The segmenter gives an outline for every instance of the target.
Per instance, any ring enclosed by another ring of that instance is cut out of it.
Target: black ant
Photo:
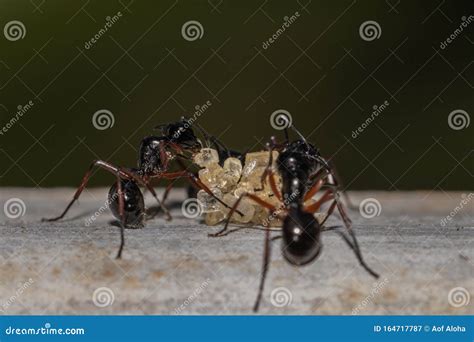
[[[121,243],[117,254],[117,258],[121,257],[124,244],[124,228],[138,228],[143,226],[146,216],[143,195],[138,185],[145,187],[154,197],[169,221],[171,219],[171,215],[163,203],[171,187],[168,186],[162,201],[158,199],[157,195],[150,183],[151,179],[163,179],[174,180],[180,178],[187,178],[191,183],[207,192],[223,205],[230,209],[228,205],[214,195],[210,189],[205,185],[191,172],[185,169],[185,166],[179,158],[189,160],[183,153],[188,152],[192,154],[199,152],[202,147],[201,143],[194,133],[187,120],[183,117],[179,122],[157,126],[161,129],[162,136],[149,136],[142,139],[138,155],[138,167],[129,169],[116,166],[101,160],[94,160],[84,175],[82,180],[72,199],[60,216],[42,220],[50,222],[62,219],[74,203],[79,197],[86,186],[92,174],[93,168],[97,166],[115,175],[117,180],[109,191],[108,200],[113,215],[120,221],[121,231]],[[174,172],[168,172],[170,160],[176,159],[182,170]]]
[[[298,133],[300,138],[289,143],[288,134],[285,130],[287,139],[285,143],[277,144],[274,136],[267,146],[270,153],[268,166],[262,175],[262,185],[265,180],[269,181],[272,191],[282,204],[279,208],[263,200],[253,193],[245,193],[240,196],[229,213],[224,228],[213,236],[224,235],[234,212],[243,198],[247,197],[263,207],[269,210],[269,217],[277,217],[282,220],[282,235],[271,239],[269,226],[265,229],[264,253],[260,284],[253,310],[258,311],[263,292],[271,256],[271,241],[282,238],[281,249],[284,259],[289,263],[295,266],[303,266],[311,263],[321,254],[322,246],[320,235],[322,231],[333,230],[338,233],[354,252],[361,266],[375,278],[380,277],[364,261],[354,232],[351,227],[351,221],[339,199],[339,185],[332,169],[316,148],[305,139],[294,127],[289,126]],[[325,221],[337,209],[345,225],[348,235],[341,231],[337,230],[341,226],[324,227]],[[278,190],[272,167],[272,150],[279,150],[279,155],[276,161],[277,170],[282,180],[282,187]],[[320,222],[315,218],[314,213],[318,212],[323,204],[332,201],[327,211],[326,217]],[[311,199],[323,188],[328,188],[319,199],[313,203],[305,206],[305,202]]]

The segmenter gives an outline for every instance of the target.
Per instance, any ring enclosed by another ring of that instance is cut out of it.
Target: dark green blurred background
[[[332,156],[345,183],[350,189],[472,189],[474,168],[473,141],[473,123],[463,129],[453,131],[448,124],[448,115],[455,110],[465,110],[470,120],[474,112],[473,92],[474,21],[443,50],[440,46],[474,11],[473,1],[284,1],[57,1],[0,0],[1,27],[13,20],[21,21],[27,30],[24,38],[12,42],[0,35],[0,126],[6,125],[15,115],[17,106],[33,101],[34,106],[0,137],[0,185],[5,186],[76,186],[92,159],[99,158],[124,166],[136,166],[136,150],[142,137],[151,134],[154,125],[176,120],[182,115],[192,115],[195,106],[211,101],[212,105],[198,120],[201,125],[235,149],[261,149],[271,135],[282,136],[269,123],[270,114],[279,108],[291,112],[294,125],[328,157]],[[101,109],[112,111],[115,125],[107,130],[97,130],[92,124],[92,114]],[[359,34],[359,25],[368,20],[376,21],[381,26],[381,37],[372,41],[364,41]],[[182,38],[181,27],[189,20],[199,21],[204,29],[202,38],[191,42]],[[385,101],[391,104],[355,139],[351,133],[369,117],[373,106]],[[84,45],[106,24],[106,17],[121,11],[122,17],[88,50]],[[266,49],[261,45],[283,25],[285,16],[292,16],[297,10],[300,16]],[[113,176],[99,171],[91,183],[95,185],[111,184]]]

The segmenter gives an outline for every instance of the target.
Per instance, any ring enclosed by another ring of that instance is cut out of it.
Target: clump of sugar
[[[199,171],[199,178],[212,192],[218,198],[231,207],[239,200],[240,196],[246,193],[254,194],[263,200],[278,208],[282,205],[273,192],[267,177],[262,181],[262,177],[268,165],[270,156],[268,151],[255,152],[246,154],[244,167],[239,159],[231,157],[224,161],[223,168],[219,164],[218,152],[210,148],[203,148],[194,158],[194,162],[204,168]],[[268,226],[281,226],[282,223],[277,214],[270,215],[269,210],[263,207],[248,197],[243,197],[239,203],[237,209],[242,215],[235,211],[231,218],[232,223],[250,223]],[[203,190],[199,190],[197,198],[202,204],[206,224],[215,225],[225,220],[230,210],[221,204]],[[275,162],[278,157],[278,152],[273,150],[271,170],[275,170]],[[281,177],[274,171],[276,187],[281,190]]]

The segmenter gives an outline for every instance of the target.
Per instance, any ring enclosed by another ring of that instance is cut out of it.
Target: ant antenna
[[[305,137],[300,133],[302,132],[300,132],[292,125],[290,125],[290,126],[293,130],[301,139],[304,143],[308,145],[308,144]]]
[[[284,130],[285,138],[285,144],[288,144],[289,142],[289,136],[288,129],[286,126]]]
[[[166,124],[160,124],[158,125],[154,127],[153,126],[153,130],[161,130],[162,134],[164,134],[164,128],[169,125]]]
[[[204,138],[206,142],[207,148],[210,148],[210,135],[196,122],[194,123],[198,129],[204,137]]]

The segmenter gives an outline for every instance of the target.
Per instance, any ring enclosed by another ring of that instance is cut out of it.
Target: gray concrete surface
[[[25,215],[15,219],[6,217],[0,210],[0,314],[250,314],[257,288],[262,257],[263,232],[255,229],[244,229],[222,238],[208,238],[206,234],[219,228],[202,225],[198,219],[184,218],[178,204],[172,211],[175,220],[167,222],[160,216],[148,222],[144,229],[126,231],[126,245],[122,260],[114,260],[119,240],[119,229],[111,223],[112,217],[108,210],[88,227],[85,222],[106,200],[106,189],[94,189],[86,191],[64,221],[55,223],[41,223],[41,217],[59,214],[73,194],[73,189],[36,190],[13,188],[0,188],[0,203],[2,207],[10,198],[20,198],[25,204]],[[462,193],[426,192],[355,192],[351,195],[356,204],[368,197],[377,199],[381,204],[380,215],[370,219],[362,217],[357,209],[349,211],[366,260],[382,277],[376,282],[359,266],[352,253],[336,234],[328,232],[323,235],[324,250],[319,259],[309,266],[299,268],[291,267],[281,257],[278,241],[274,243],[272,262],[260,314],[460,314],[473,313],[473,273],[474,199],[467,204],[443,227],[440,222],[462,201]],[[93,292],[100,287],[110,288],[114,301],[103,308],[94,304]],[[285,287],[292,298],[287,305],[280,307],[273,305],[271,299],[272,289]],[[458,286],[466,290],[461,294],[461,307],[456,307],[460,299],[448,293]],[[184,192],[178,190],[170,199],[177,204],[184,198]]]

